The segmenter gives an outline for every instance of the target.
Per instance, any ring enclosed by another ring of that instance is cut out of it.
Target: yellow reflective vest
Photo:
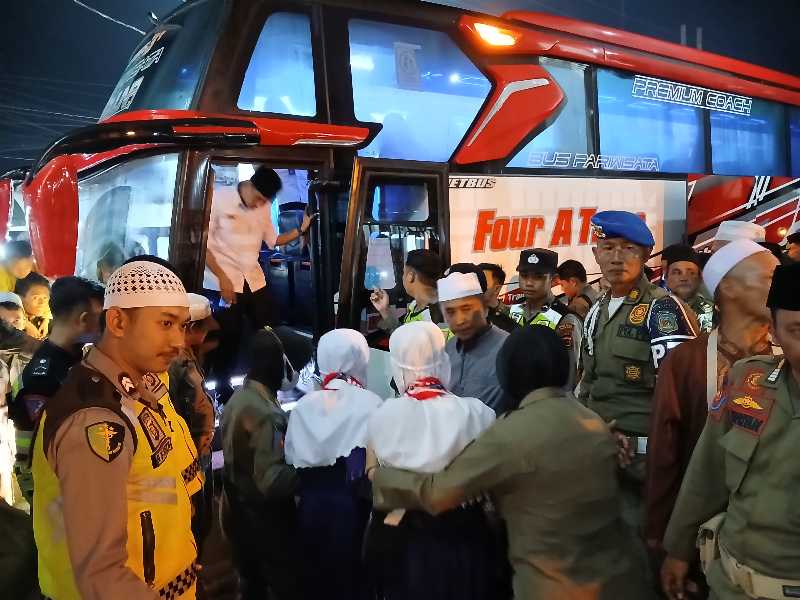
[[[77,390],[92,390],[92,381],[102,398],[80,398],[84,403],[73,402],[75,409],[59,407],[58,421],[64,422],[69,414],[88,407],[109,408],[125,422],[132,435],[134,450],[127,480],[127,559],[124,565],[163,599],[194,599],[198,566],[196,562],[197,550],[191,530],[191,489],[197,485],[199,478],[195,461],[186,462],[194,449],[186,423],[175,411],[166,395],[159,399],[156,409],[131,396],[114,395],[114,387],[92,369],[77,365],[54,400],[69,402]],[[42,593],[53,600],[81,600],[66,541],[59,481],[47,457],[48,446],[55,438],[55,431],[47,431],[48,408],[42,416],[34,443],[32,469],[35,482],[33,509],[34,533],[39,551],[39,581]],[[97,435],[102,442],[103,434],[101,430]],[[115,402],[119,410],[111,408]]]

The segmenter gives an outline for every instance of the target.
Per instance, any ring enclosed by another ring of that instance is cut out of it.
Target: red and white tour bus
[[[97,125],[77,130],[54,143],[31,169],[22,185],[30,237],[41,271],[50,276],[76,273],[94,278],[100,257],[147,252],[171,259],[191,287],[201,287],[210,207],[218,190],[248,177],[261,163],[277,168],[285,184],[272,209],[279,231],[294,228],[307,205],[321,216],[307,243],[261,252],[269,282],[290,323],[316,336],[338,324],[372,332],[375,317],[367,297],[375,284],[387,289],[396,306],[405,305],[399,277],[405,254],[412,248],[433,247],[445,261],[496,262],[512,274],[521,248],[550,247],[598,272],[590,251],[589,219],[598,209],[626,209],[640,213],[656,235],[657,248],[684,239],[701,246],[711,241],[721,220],[740,219],[764,224],[775,242],[796,219],[800,194],[800,78],[713,54],[601,26],[540,13],[513,11],[498,18],[423,2],[332,0],[285,2],[274,0],[193,0],[184,3],[149,32],[131,58]]]

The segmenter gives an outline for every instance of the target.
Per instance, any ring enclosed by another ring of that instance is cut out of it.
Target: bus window
[[[372,198],[371,216],[375,221],[395,223],[404,222],[420,222],[427,221],[429,216],[428,195],[427,185],[423,183],[415,184],[386,182],[375,186]]]
[[[635,75],[602,69],[598,69],[597,74],[600,150],[602,155],[635,159],[657,159],[656,171],[671,173],[705,173],[705,138],[702,109],[668,102],[634,97],[631,92]],[[649,169],[653,163],[646,160],[634,160],[633,164]]]
[[[101,120],[120,112],[145,109],[189,109],[216,41],[226,2],[215,0],[200,0],[184,7],[158,26],[142,43],[132,57],[103,111]]]
[[[251,111],[277,113],[298,116],[315,116],[316,112],[315,82],[309,16],[299,13],[279,12],[269,16],[260,35],[246,72],[237,104],[238,108]]]
[[[791,147],[792,172],[790,173],[794,177],[800,177],[800,108],[791,108],[789,111],[789,119]]]
[[[79,181],[79,214],[76,271],[77,275],[104,282],[113,270],[129,258],[138,254],[152,254],[168,260],[170,233],[179,154],[167,154],[141,158],[118,164],[110,169]]]
[[[363,156],[431,161],[447,161],[476,117],[491,88],[491,84],[447,34],[442,32],[365,20],[350,20],[349,24],[350,58],[355,116],[361,122],[381,122],[383,128],[373,142],[358,153]]]
[[[554,166],[556,152],[573,154],[588,153],[586,85],[585,81],[586,65],[553,59],[542,58],[539,63],[549,72],[563,92],[566,98],[555,120],[536,136],[508,163],[509,167],[533,168]],[[569,161],[570,168],[581,168],[573,161]]]
[[[780,176],[786,174],[786,160],[785,123],[782,105],[759,99],[752,99],[752,108],[749,116],[716,111],[710,112],[713,173],[723,175],[743,175],[747,174]]]

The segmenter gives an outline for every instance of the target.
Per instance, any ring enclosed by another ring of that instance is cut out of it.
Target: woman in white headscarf
[[[495,412],[478,399],[457,397],[447,390],[450,376],[450,366],[440,328],[429,322],[412,322],[397,329],[389,340],[392,374],[401,396],[386,401],[371,417],[369,427],[370,451],[368,470],[377,464],[424,473],[433,473],[442,469],[484,430],[494,422]],[[491,596],[492,558],[492,538],[484,512],[478,503],[452,510],[436,517],[417,511],[374,512],[367,539],[367,560],[376,586],[386,600],[484,600]]]
[[[369,356],[369,349],[363,334],[351,329],[336,329],[322,336],[318,345],[317,360],[322,380],[322,389],[308,394],[300,399],[290,416],[285,445],[286,461],[297,469],[299,480],[298,492],[300,499],[298,511],[304,589],[306,598],[329,598],[333,600],[358,600],[366,595],[367,585],[361,566],[361,545],[371,507],[370,487],[365,475],[365,460],[368,418],[381,404],[380,397],[365,389]]]

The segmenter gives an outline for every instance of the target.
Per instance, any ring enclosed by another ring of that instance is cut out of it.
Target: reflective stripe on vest
[[[169,424],[159,413],[132,399],[126,398],[122,400],[123,412],[135,417],[131,420],[138,440],[129,471],[127,483],[127,559],[125,565],[143,581],[163,594],[168,591],[171,598],[194,598],[194,579],[185,575],[194,563],[197,552],[191,529],[191,500],[183,476],[185,454],[174,450],[182,444],[181,434],[171,431]],[[33,450],[33,470],[35,485],[33,507],[34,533],[39,551],[39,582],[43,595],[60,600],[80,600],[68,552],[64,530],[61,493],[58,479],[48,461],[43,446],[43,435],[37,435]],[[161,440],[157,447],[153,449],[151,440]],[[39,427],[44,427],[46,409]]]
[[[536,316],[529,320],[525,318],[523,310],[513,310],[510,315],[513,320],[522,326],[530,325],[545,326],[555,330],[563,315],[553,309],[549,308],[547,311],[537,313]]]

